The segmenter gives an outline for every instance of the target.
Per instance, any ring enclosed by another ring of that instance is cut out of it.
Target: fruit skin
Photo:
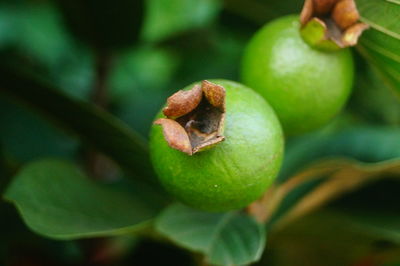
[[[238,83],[224,80],[210,80],[226,89],[226,114],[224,134],[226,140],[209,149],[190,156],[182,152],[169,147],[163,135],[161,126],[152,125],[150,137],[150,153],[152,162],[159,179],[168,192],[183,202],[192,207],[208,211],[225,211],[244,207],[261,196],[274,180],[280,168],[283,155],[283,142],[282,131],[278,120],[274,112],[264,99],[252,90]],[[190,89],[194,85],[190,85],[184,89]],[[161,111],[157,117],[163,117]]]
[[[254,89],[264,97],[269,102],[276,112],[287,135],[293,135],[303,133],[317,128],[325,124],[339,112],[348,98],[352,87],[354,73],[352,56],[348,49],[344,49],[334,52],[325,52],[314,49],[304,42],[300,35],[300,24],[297,16],[291,15],[278,19],[267,24],[252,38],[247,47],[243,57],[241,74],[243,83]]]

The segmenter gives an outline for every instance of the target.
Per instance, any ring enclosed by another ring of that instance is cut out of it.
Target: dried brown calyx
[[[223,132],[225,115],[225,88],[205,80],[199,85],[195,85],[191,90],[185,91],[181,90],[169,97],[167,101],[167,105],[163,110],[163,114],[168,118],[163,118],[157,119],[154,123],[163,127],[163,134],[170,147],[191,155],[208,148],[224,140]]]
[[[304,40],[312,46],[318,48],[326,50],[336,50],[338,49],[356,45],[362,32],[368,28],[368,25],[359,21],[360,17],[354,0],[306,0],[303,7],[300,17],[300,21],[302,26],[301,30],[301,34]]]

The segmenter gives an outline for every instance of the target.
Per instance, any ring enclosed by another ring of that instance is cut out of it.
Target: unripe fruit
[[[300,24],[297,16],[286,16],[269,23],[260,30],[249,43],[244,55],[242,65],[242,79],[244,83],[258,92],[271,104],[280,120],[284,130],[285,134],[292,135],[306,132],[322,126],[335,116],[342,108],[349,96],[353,80],[353,61],[349,49],[343,49],[333,52],[326,52],[314,49],[304,42],[299,32]]]
[[[247,205],[261,196],[274,180],[280,167],[283,153],[283,139],[280,124],[272,109],[264,99],[249,88],[234,82],[223,80],[212,80],[213,83],[205,81],[201,85],[185,87],[185,93],[179,92],[170,97],[168,101],[168,107],[164,109],[164,114],[170,115],[166,120],[161,112],[151,130],[150,143],[150,150],[152,162],[160,181],[169,193],[188,205],[197,208],[208,211],[223,211],[241,208]],[[192,99],[198,96],[198,92],[203,95],[201,101]],[[184,133],[191,136],[190,142],[186,141]],[[183,105],[178,102],[183,99],[189,103]],[[177,109],[184,112],[174,112],[174,105]],[[189,105],[197,106],[196,109],[188,108]],[[173,124],[178,127],[172,129]],[[213,118],[218,117],[218,122]],[[198,143],[199,137],[202,142]]]

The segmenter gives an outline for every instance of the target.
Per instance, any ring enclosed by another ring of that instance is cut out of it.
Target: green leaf
[[[315,160],[319,160],[329,158],[342,157],[354,159],[363,162],[379,162],[393,159],[400,158],[400,142],[398,141],[400,134],[400,129],[396,127],[380,126],[365,126],[361,125],[357,126],[346,127],[339,130],[326,131],[322,130],[295,138],[288,141],[285,156],[284,162],[278,182],[284,181],[299,170],[310,164]]]
[[[381,177],[374,182],[370,182],[360,189],[350,194],[345,195],[328,205],[329,208],[346,216],[354,222],[363,227],[365,233],[390,241],[394,242],[400,245],[400,205],[395,203],[400,202],[400,197],[399,193],[400,187],[400,179],[398,173],[400,172],[388,174],[383,172]]]
[[[12,43],[17,39],[18,35],[18,31],[15,30],[15,27],[18,21],[18,19],[16,15],[15,8],[13,8],[6,4],[2,3],[0,6],[0,48],[3,49]]]
[[[383,263],[400,259],[400,246],[394,242],[395,236],[390,234],[385,229],[385,224],[382,222],[379,232],[364,220],[358,219],[353,215],[329,208],[326,208],[310,214],[289,225],[280,231],[271,231],[269,244],[270,256],[277,265],[289,266],[294,265],[325,265],[329,266],[344,265],[387,265]],[[392,222],[399,221],[395,213],[392,213]],[[375,219],[379,219],[383,212],[375,212]]]
[[[341,214],[346,216],[346,218],[357,224],[367,233],[378,237],[382,239],[383,238],[400,244],[400,216],[398,213],[373,210],[367,211],[359,211],[354,209],[350,211],[340,211]],[[338,213],[340,212],[336,210]]]
[[[28,55],[33,57],[42,63],[53,66],[59,64],[59,61],[65,59],[67,55],[72,55],[73,41],[68,34],[64,31],[62,18],[61,18],[57,9],[48,3],[31,5],[31,4],[20,6],[14,6],[13,15],[18,17],[18,23],[14,26],[18,27],[16,29],[19,33],[15,43],[19,50]]]
[[[220,0],[204,0],[200,1],[194,0],[149,0],[147,3],[147,12],[143,32],[143,38],[148,41],[159,41],[172,36],[173,35],[192,29],[203,27],[209,24],[214,20],[220,9],[221,5]]]
[[[108,113],[89,103],[74,99],[51,87],[18,73],[13,72],[5,68],[0,68],[0,91],[12,96],[22,101],[38,110],[48,116],[59,125],[71,132],[79,136],[82,140],[87,142],[113,159],[130,172],[137,177],[144,177],[144,180],[151,181],[154,176],[150,161],[149,161],[146,143],[143,138],[125,124]]]
[[[357,0],[357,6],[361,16],[362,21],[370,25],[372,29],[365,31],[360,41],[360,45],[358,45],[358,49],[363,56],[376,67],[383,77],[384,81],[399,93],[400,93],[400,15],[400,2],[396,0]]]
[[[399,22],[400,18],[400,2],[397,0],[356,0],[357,7],[361,17],[362,21],[370,25],[371,27],[396,39],[400,39],[400,26]]]
[[[147,135],[151,126],[154,117],[164,103],[166,98],[173,93],[168,90],[178,66],[177,57],[171,52],[161,48],[153,48],[144,46],[118,55],[109,77],[110,90],[109,97],[115,107],[114,113],[124,121],[129,124],[134,126],[136,130],[144,135]],[[155,78],[155,72],[157,77]]]
[[[384,82],[392,88],[400,95],[400,39],[395,39],[389,36],[379,32],[375,30],[367,30],[364,34],[360,40],[360,43],[357,47],[359,52],[374,66],[376,70],[381,76]]]
[[[357,81],[351,98],[347,106],[347,110],[351,113],[351,116],[369,123],[379,125],[393,125],[400,126],[400,98],[396,97],[391,89],[387,86],[384,83],[373,69],[372,69],[366,65],[364,67],[360,67],[357,72]]]
[[[283,0],[275,1],[245,0],[247,1],[237,0],[224,0],[224,8],[233,13],[237,15],[246,19],[246,20],[255,22],[257,24],[261,25],[273,19],[286,15],[297,13],[299,13],[303,5],[304,1]]]
[[[369,261],[374,265],[387,265],[382,262],[398,261],[400,257],[400,205],[396,203],[400,201],[400,196],[398,192],[400,188],[399,167],[396,174],[392,173],[378,172],[381,176],[373,182],[368,181],[364,186],[335,200],[323,208],[309,213],[296,219],[279,230],[270,230],[269,248],[284,256],[285,261],[289,260],[286,265],[310,265],[299,262],[304,258],[308,261],[314,261],[313,265],[364,265],[363,261]],[[288,245],[294,250],[298,251],[288,255],[287,251]],[[374,258],[379,257],[379,263],[373,264]],[[347,175],[346,179],[351,180],[354,175]],[[326,263],[326,255],[333,259]]]
[[[263,252],[265,244],[265,233],[263,227],[249,216],[243,213],[238,212],[218,213],[211,213],[195,210],[180,204],[175,204],[166,209],[160,216],[156,223],[156,229],[177,244],[194,251],[202,252],[209,263],[219,265],[241,265],[250,263],[258,260]]]
[[[91,1],[69,0],[59,0],[55,1],[64,17],[65,26],[73,33],[75,37],[97,49],[104,51],[109,51],[122,48],[126,48],[135,44],[139,36],[140,31],[144,14],[144,6],[146,1],[142,0],[129,0],[111,1],[103,0]]]
[[[36,70],[41,76],[45,76],[52,80],[59,88],[68,94],[81,98],[87,98],[94,80],[94,64],[90,51],[86,50],[75,42],[71,35],[66,31],[65,24],[58,9],[50,3],[44,2],[32,4],[17,5],[13,14],[18,16],[16,27],[19,31],[18,38],[14,41],[19,53],[20,54],[33,59],[34,65],[24,63],[25,67],[29,67]]]
[[[27,225],[34,231],[45,236],[58,239],[70,239],[88,237],[113,235],[133,232],[156,215],[159,210],[149,203],[136,198],[130,194],[116,189],[111,186],[101,185],[89,180],[81,171],[71,164],[62,161],[49,159],[31,163],[21,169],[8,188],[4,197],[15,205]]]
[[[0,125],[8,125],[1,127],[0,134],[0,139],[2,142],[5,153],[20,163],[24,163],[39,157],[47,157],[54,156],[71,159],[75,156],[79,147],[78,142],[67,135],[63,132],[53,127],[36,114],[19,106],[13,104],[5,98],[0,98]],[[37,140],[39,136],[40,141]]]

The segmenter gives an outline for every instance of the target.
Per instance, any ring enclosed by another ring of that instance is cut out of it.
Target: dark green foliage
[[[54,0],[59,6],[68,27],[77,37],[95,48],[106,51],[127,46],[133,45],[138,39],[144,15],[145,1],[141,0],[132,1],[128,0],[111,1],[105,0],[89,0],[85,1],[75,0]]]
[[[160,265],[158,259],[173,265],[240,265],[247,264],[287,266],[353,265],[399,265],[400,257],[400,182],[400,2],[396,0],[356,0],[362,20],[371,26],[352,50],[356,73],[353,93],[345,109],[336,119],[326,126],[308,134],[286,139],[284,164],[278,179],[257,206],[262,208],[219,213],[208,213],[192,209],[173,201],[158,185],[148,156],[147,138],[152,121],[168,95],[195,81],[214,78],[237,80],[244,48],[251,37],[265,23],[277,17],[300,12],[303,0],[247,0],[132,0],[110,1],[46,0],[42,1],[21,0],[0,2],[0,189],[3,199],[0,203],[0,265]],[[101,106],[96,106],[93,95],[105,88],[106,102]]]

